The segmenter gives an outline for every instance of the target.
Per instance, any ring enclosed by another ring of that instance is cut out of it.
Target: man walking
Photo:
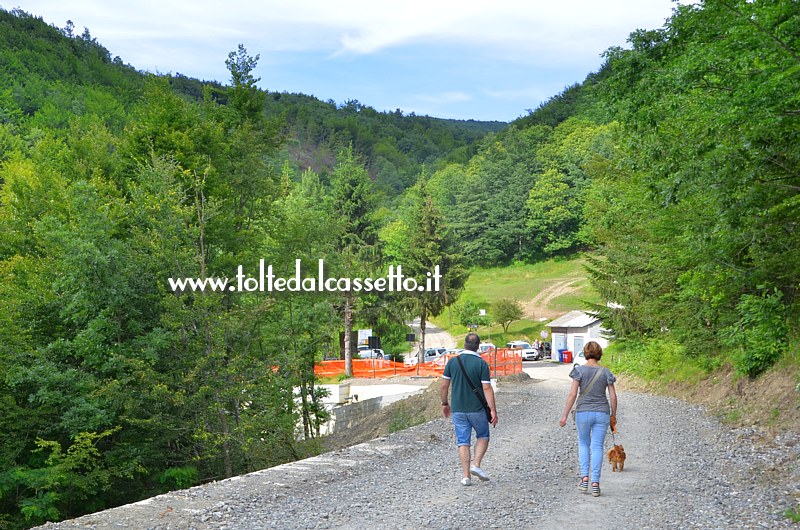
[[[448,361],[443,372],[441,387],[441,400],[445,417],[452,415],[457,441],[458,451],[463,473],[461,484],[465,486],[471,485],[471,474],[484,481],[490,480],[488,474],[480,468],[481,462],[487,450],[490,436],[489,425],[497,426],[498,420],[494,393],[491,384],[489,366],[477,353],[480,342],[479,336],[474,333],[468,333],[465,339],[465,351]],[[482,402],[472,389],[473,387],[483,395],[491,413],[491,420],[489,420]],[[471,466],[471,438],[474,429],[476,437],[475,449]],[[448,401],[448,394],[452,383],[452,400]]]

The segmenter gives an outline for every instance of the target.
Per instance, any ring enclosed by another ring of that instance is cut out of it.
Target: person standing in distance
[[[581,478],[578,488],[580,492],[588,492],[590,480],[592,495],[598,497],[601,493],[599,484],[604,453],[604,442],[607,431],[611,425],[612,432],[616,432],[617,395],[614,384],[617,379],[609,370],[598,363],[602,356],[602,348],[597,342],[591,341],[585,344],[583,351],[587,363],[583,365],[575,365],[569,375],[573,379],[562,416],[559,423],[562,428],[566,425],[569,412],[578,399],[575,409],[575,419],[578,435],[578,455]]]
[[[498,420],[494,393],[491,384],[489,366],[477,353],[480,342],[479,336],[474,333],[468,333],[465,339],[465,351],[449,360],[444,369],[441,386],[441,400],[445,417],[452,417],[457,440],[458,452],[463,474],[461,484],[465,486],[471,485],[471,474],[483,481],[489,481],[489,475],[479,467],[488,448],[490,436],[489,425],[497,426]],[[472,389],[469,382],[465,380],[464,371],[478,390],[482,391],[491,413],[491,420],[488,419],[483,405]],[[471,438],[473,429],[477,438],[471,465]],[[452,385],[451,401],[448,401],[448,393]],[[459,357],[464,367],[463,372],[459,365]]]

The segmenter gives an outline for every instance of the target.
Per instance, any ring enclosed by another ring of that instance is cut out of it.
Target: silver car
[[[442,347],[434,347],[432,348],[426,348],[424,354],[423,362],[429,362],[434,360],[446,352],[446,348]]]

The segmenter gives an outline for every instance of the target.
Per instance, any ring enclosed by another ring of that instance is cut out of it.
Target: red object
[[[566,363],[571,363],[572,361],[572,352],[568,350],[563,352],[563,362]]]

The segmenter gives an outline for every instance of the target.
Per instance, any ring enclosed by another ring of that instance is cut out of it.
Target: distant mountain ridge
[[[300,170],[312,168],[324,175],[338,151],[352,144],[381,191],[389,197],[395,196],[414,183],[424,165],[432,171],[449,162],[466,162],[477,150],[476,143],[486,135],[503,130],[508,123],[445,119],[395,112],[380,112],[353,99],[342,103],[320,100],[313,96],[266,90],[265,113],[268,118],[281,122],[287,140],[281,157]],[[112,126],[121,121],[108,115],[130,107],[141,95],[146,79],[152,75],[138,70],[110,52],[86,30],[78,35],[71,23],[60,29],[20,9],[0,10],[0,89],[5,95],[4,113],[16,111],[26,124],[49,103],[59,108],[67,108],[79,115],[85,112],[104,113]],[[159,76],[165,78],[177,93],[196,100],[203,99],[204,86],[210,87],[214,96],[224,103],[224,85],[218,81],[197,80],[178,73]],[[98,98],[104,100],[99,106],[86,104]]]

